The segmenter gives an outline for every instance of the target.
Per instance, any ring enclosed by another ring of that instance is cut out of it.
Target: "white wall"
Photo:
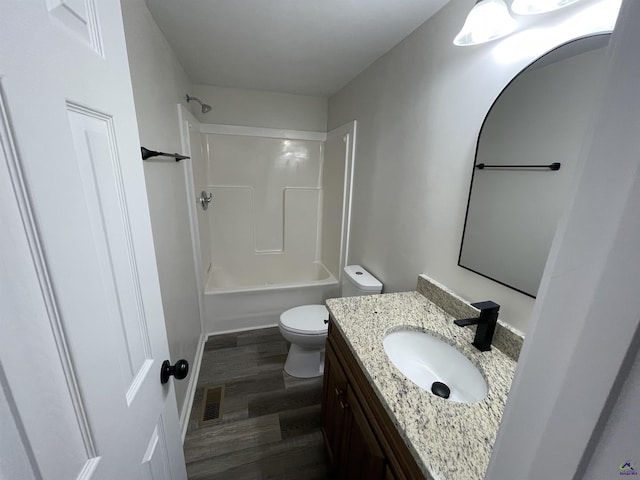
[[[185,358],[193,365],[201,332],[201,326],[195,269],[190,232],[185,176],[185,163],[166,162],[144,162],[145,175],[167,332],[172,363],[181,358]],[[123,17],[141,145],[154,150],[180,153],[181,145],[176,103],[183,101],[183,95],[190,87],[189,80],[150,14],[143,0],[122,0]],[[178,410],[183,410],[188,380],[175,382]]]
[[[640,218],[637,213],[640,202],[640,135],[640,97],[637,92],[640,81],[640,57],[636,54],[640,43],[640,1],[625,0],[619,21],[610,41],[605,75],[604,96],[599,106],[597,120],[581,155],[577,187],[566,216],[561,220],[551,251],[532,318],[532,328],[523,347],[487,473],[486,479],[523,478],[530,480],[577,479],[593,455],[590,446],[601,434],[599,420],[609,414],[610,402],[618,393],[618,377],[628,371],[628,362],[637,354],[640,323],[640,299],[637,288],[640,269]],[[621,396],[618,413],[625,410],[631,423],[624,427],[612,416],[602,441],[615,437],[617,443],[638,426],[638,400],[628,406],[626,396],[637,388],[637,377],[629,377],[628,391]],[[637,433],[632,444],[618,450],[603,449],[593,469],[609,463],[609,474],[598,479],[620,478],[617,466],[626,460],[637,461],[638,457],[627,459],[628,454],[639,455]]]
[[[318,97],[219,87],[201,84],[192,86],[189,93],[212,106],[212,110],[203,115],[197,102],[191,110],[198,119],[204,123],[297,130],[326,132],[327,122],[327,98]]]
[[[638,439],[640,439],[640,415],[638,415],[638,399],[640,399],[640,355],[636,354],[635,360],[619,393],[612,409],[605,423],[602,434],[590,456],[591,460],[586,469],[584,480],[600,480],[610,478],[620,478],[619,469],[620,465],[626,462],[634,463],[636,472],[640,471],[640,452],[638,448]]]
[[[536,28],[482,46],[463,48],[453,46],[452,42],[473,3],[465,0],[451,0],[446,6],[402,42],[378,60],[329,100],[328,130],[354,119],[359,122],[354,179],[354,190],[349,263],[360,263],[383,282],[387,292],[414,289],[416,276],[423,271],[471,301],[491,299],[502,305],[501,319],[526,331],[533,304],[532,299],[457,266],[476,140],[483,119],[494,100],[510,79],[529,63],[553,46],[597,28],[568,15],[591,7],[598,2],[586,0],[578,6],[558,11],[553,15],[540,15],[521,20]],[[594,17],[604,22],[606,15]]]

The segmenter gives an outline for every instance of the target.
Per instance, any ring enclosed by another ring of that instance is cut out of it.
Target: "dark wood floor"
[[[184,447],[189,480],[215,480],[300,479],[309,480],[330,478],[320,430],[320,406],[322,386],[322,377],[306,380],[293,378],[284,373],[283,368],[289,344],[280,335],[278,327],[210,337],[206,344]],[[224,385],[221,420],[213,424],[201,422],[205,388]]]

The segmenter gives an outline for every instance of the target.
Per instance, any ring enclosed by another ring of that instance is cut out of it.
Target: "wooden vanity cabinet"
[[[424,478],[413,457],[383,408],[371,386],[361,370],[345,341],[331,319],[326,348],[322,408],[322,431],[327,452],[336,478],[340,479],[395,480]]]
[[[376,438],[371,429],[354,391],[348,380],[332,346],[328,344],[325,356],[325,371],[322,408],[322,429],[326,447],[336,478],[341,479],[360,479],[383,480],[385,476],[385,458]]]
[[[345,427],[345,421],[347,414],[347,404],[346,395],[348,386],[345,374],[337,358],[333,349],[327,344],[325,355],[322,407],[322,430],[329,459],[332,465],[337,465],[341,454],[341,450]]]

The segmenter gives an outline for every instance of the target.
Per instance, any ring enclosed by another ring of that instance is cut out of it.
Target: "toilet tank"
[[[342,289],[341,296],[344,297],[368,295],[381,293],[383,286],[381,282],[359,265],[353,265],[344,267],[344,274],[342,278],[341,285]]]

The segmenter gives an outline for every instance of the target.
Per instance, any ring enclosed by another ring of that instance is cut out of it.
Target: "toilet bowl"
[[[310,378],[322,375],[324,367],[324,351],[327,334],[329,313],[325,305],[304,305],[287,310],[280,317],[279,327],[282,335],[291,344],[284,368],[285,372],[294,377],[301,378]]]
[[[321,376],[324,370],[324,353],[328,327],[329,312],[324,305],[304,305],[287,310],[280,315],[279,328],[282,335],[291,344],[284,368],[286,373],[296,378],[309,378]],[[345,266],[341,287],[343,296],[354,296],[376,294],[382,292],[382,284],[359,265]]]

